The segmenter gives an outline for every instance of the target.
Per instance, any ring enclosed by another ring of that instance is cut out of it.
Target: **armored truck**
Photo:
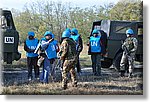
[[[1,52],[2,58],[4,61],[5,62],[8,64],[12,64],[12,61],[17,60],[19,60],[21,58],[21,54],[18,51],[19,35],[19,34],[15,27],[12,16],[11,11],[7,10],[4,10],[0,9],[0,23],[1,39]]]
[[[133,29],[134,33],[135,33],[134,35],[138,40],[138,48],[136,54],[136,59],[134,60],[141,62],[143,61],[143,22],[139,21],[119,21],[103,20],[99,20],[101,21],[97,21],[93,22],[93,24],[90,36],[92,36],[92,32],[94,29],[98,29],[102,37],[103,37],[103,44],[105,45],[104,50],[105,51],[104,60],[102,60],[102,67],[107,68],[111,66],[113,64],[118,70],[120,67],[120,63],[123,51],[121,47],[122,43],[126,38],[126,33],[125,35],[126,30],[130,28]],[[105,37],[102,36],[107,36]]]

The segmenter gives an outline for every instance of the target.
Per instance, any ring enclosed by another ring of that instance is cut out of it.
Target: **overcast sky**
[[[96,6],[112,3],[116,3],[120,0],[50,0],[48,1],[53,1],[57,2],[61,1],[62,3],[69,2],[72,4],[70,5],[76,7],[77,6],[82,8],[91,6],[96,5]],[[29,3],[37,1],[38,0],[0,0],[0,8],[7,9],[5,8],[9,9],[14,8],[19,10],[23,10],[24,5],[27,3]],[[48,0],[43,0],[46,1]]]

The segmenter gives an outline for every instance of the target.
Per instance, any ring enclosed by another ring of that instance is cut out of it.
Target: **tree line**
[[[12,9],[13,17],[15,24],[16,27],[19,32],[20,36],[20,44],[22,44],[26,38],[27,36],[27,32],[29,31],[33,31],[36,33],[36,37],[40,39],[41,38],[42,38],[46,30],[53,31],[51,32],[55,34],[56,39],[60,41],[62,32],[67,28],[74,28],[74,27],[78,29],[80,35],[82,36],[84,43],[87,43],[88,39],[87,38],[90,34],[92,26],[93,21],[102,20],[102,19],[119,20],[131,20],[129,21],[135,20],[142,21],[143,19],[143,2],[140,0],[121,0],[116,4],[110,3],[106,5],[107,4],[100,6],[93,6],[85,8],[76,7],[72,7],[69,2],[64,4],[62,2],[44,1],[39,1],[33,2],[24,6],[24,10],[23,11],[19,11],[15,9]]]

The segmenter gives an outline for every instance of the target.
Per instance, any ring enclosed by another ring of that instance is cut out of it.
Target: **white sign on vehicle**
[[[14,37],[5,37],[4,42],[5,43],[14,43]]]

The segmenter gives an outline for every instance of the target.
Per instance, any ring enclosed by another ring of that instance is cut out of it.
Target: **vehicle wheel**
[[[122,56],[123,53],[121,52],[117,54],[113,62],[114,65],[119,72],[120,70],[120,63]]]
[[[109,68],[112,64],[112,60],[110,59],[106,59],[103,61],[101,61],[101,67],[104,68]]]
[[[119,52],[115,58],[114,62],[113,63],[117,70],[120,71],[120,64],[122,56],[123,53],[121,51],[120,54]],[[128,59],[125,64],[125,70],[128,71],[128,65],[129,67],[128,61]]]
[[[12,53],[7,53],[7,62],[6,60],[7,64],[12,64]]]

